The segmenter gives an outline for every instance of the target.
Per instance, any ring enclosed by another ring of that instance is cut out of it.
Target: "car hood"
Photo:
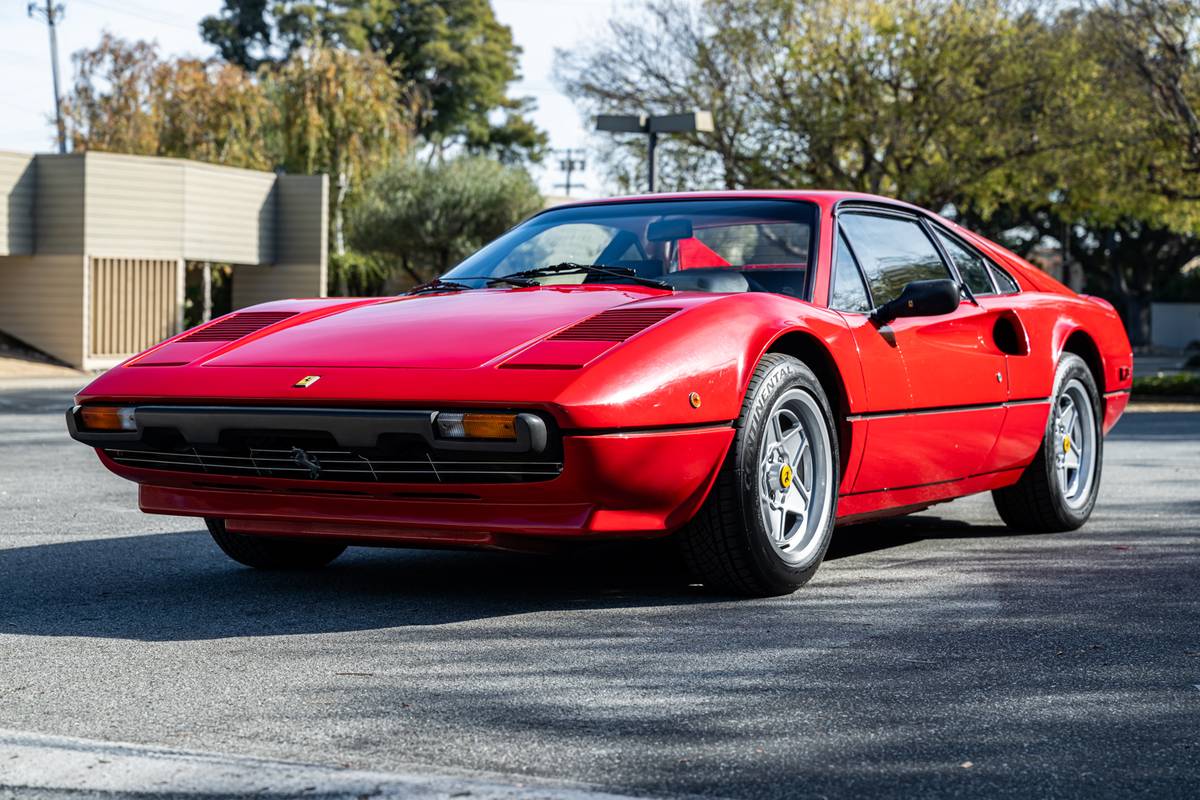
[[[471,369],[501,358],[540,338],[602,311],[664,294],[660,291],[638,287],[533,287],[517,289],[493,289],[402,297],[373,304],[359,305],[282,325],[260,336],[251,336],[205,361],[208,366],[251,367],[387,367],[429,369]]]

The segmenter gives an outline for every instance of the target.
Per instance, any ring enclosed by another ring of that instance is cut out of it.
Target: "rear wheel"
[[[339,543],[298,537],[271,537],[247,535],[229,532],[223,520],[206,518],[206,523],[212,537],[221,550],[232,559],[242,564],[260,569],[275,570],[288,570],[311,569],[323,566],[337,558],[345,549],[345,545]]]
[[[692,576],[709,587],[754,596],[789,594],[810,579],[820,565],[832,535],[839,473],[838,444],[829,403],[817,378],[805,364],[784,354],[767,354],[760,363],[750,383],[731,450],[703,507],[679,536],[685,559]]]
[[[1100,397],[1093,377],[1085,362],[1075,354],[1063,355],[1057,370],[1051,411],[1043,441],[1037,455],[1016,484],[993,492],[994,503],[1002,519],[1012,529],[1035,532],[1057,532],[1078,529],[1088,520],[1096,502],[1101,476],[1103,442]]]

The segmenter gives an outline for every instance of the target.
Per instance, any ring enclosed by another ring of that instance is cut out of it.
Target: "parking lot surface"
[[[987,496],[954,502],[906,519],[840,529],[826,563],[810,585],[790,597],[751,601],[716,597],[665,576],[653,548],[608,545],[553,557],[357,548],[323,571],[299,574],[258,573],[227,560],[196,521],[139,514],[135,487],[105,472],[92,452],[68,439],[63,421],[69,387],[34,382],[0,390],[0,730],[0,761],[23,733],[298,762],[320,769],[479,776],[503,785],[573,786],[627,795],[780,798],[849,796],[1194,797],[1200,782],[1200,413],[1129,413],[1107,441],[1101,498],[1091,523],[1078,533],[1016,536],[1002,527]]]

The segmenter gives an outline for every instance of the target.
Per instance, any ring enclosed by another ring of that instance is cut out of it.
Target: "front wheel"
[[[1099,393],[1092,375],[1085,362],[1077,356],[1069,353],[1063,356],[1057,368],[1052,406],[1043,441],[1037,455],[1016,484],[993,492],[994,503],[1003,521],[1012,529],[1034,532],[1059,532],[1077,529],[1087,521],[1094,507],[1099,491],[1103,452],[1102,415]]]
[[[838,444],[828,399],[812,371],[800,361],[782,354],[768,354],[761,360],[750,383],[730,453],[703,507],[679,536],[685,560],[694,577],[711,588],[755,596],[788,594],[809,580],[820,565],[832,535],[840,470]]]
[[[240,534],[228,531],[222,519],[206,519],[207,526],[214,541],[227,556],[243,565],[266,570],[294,570],[318,568],[334,560],[345,550],[345,545],[335,542],[295,537],[271,537]]]

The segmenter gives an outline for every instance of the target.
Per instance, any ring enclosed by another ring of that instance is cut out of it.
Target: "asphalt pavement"
[[[840,529],[815,581],[791,597],[748,601],[716,597],[664,575],[654,548],[611,545],[553,557],[354,548],[323,572],[262,574],[228,561],[194,520],[141,515],[133,486],[105,472],[92,452],[67,438],[62,416],[71,392],[63,386],[32,382],[0,389],[0,798],[55,788],[53,763],[102,774],[106,766],[175,757],[260,772],[263,794],[335,794],[337,774],[382,785],[380,775],[424,776],[420,791],[397,777],[395,796],[497,796],[497,785],[557,798],[594,790],[632,796],[771,798],[838,797],[1196,797],[1200,778],[1200,413],[1129,413],[1107,441],[1101,498],[1091,522],[1078,533],[1016,536],[1002,527],[987,496],[957,501],[902,520]],[[160,774],[144,792],[204,791],[204,771],[182,790]],[[271,770],[313,777],[310,784],[271,784]],[[130,784],[110,783],[91,787],[106,793]]]

